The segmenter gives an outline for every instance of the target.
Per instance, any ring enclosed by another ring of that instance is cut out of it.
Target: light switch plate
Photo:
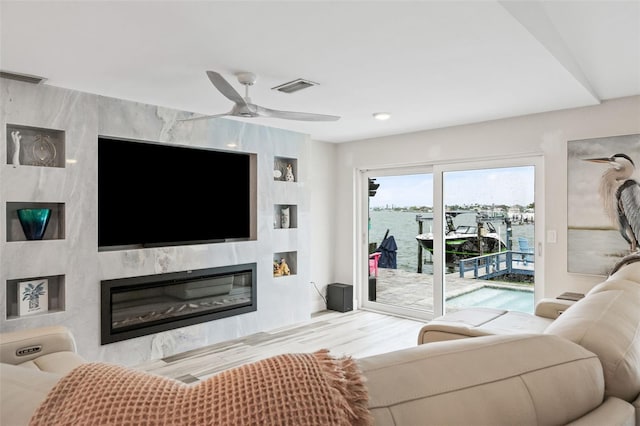
[[[554,230],[549,230],[547,231],[547,235],[546,242],[549,243],[556,243],[557,241],[557,232]]]

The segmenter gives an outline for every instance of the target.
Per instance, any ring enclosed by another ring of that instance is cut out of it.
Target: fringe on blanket
[[[318,351],[313,354],[321,365],[330,381],[330,386],[340,392],[343,398],[341,398],[344,402],[341,408],[349,413],[352,420],[352,426],[368,426],[374,424],[368,408],[368,392],[364,383],[365,381],[354,360],[350,357],[334,358],[329,354],[329,350],[324,349]]]

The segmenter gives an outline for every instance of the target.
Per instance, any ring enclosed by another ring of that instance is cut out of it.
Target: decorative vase
[[[51,209],[45,208],[31,208],[27,209],[22,209],[16,210],[25,235],[28,240],[41,240],[43,237],[47,227],[51,214]]]
[[[285,181],[290,182],[294,182],[295,180],[295,178],[293,172],[292,165],[290,164],[289,163],[286,167],[285,177]]]
[[[287,207],[281,209],[281,228],[286,229],[290,227],[290,209],[291,208]]]

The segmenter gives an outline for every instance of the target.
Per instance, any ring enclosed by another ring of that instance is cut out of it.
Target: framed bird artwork
[[[627,256],[640,252],[640,134],[635,134],[580,140],[568,141],[567,195],[568,229],[567,237],[568,263],[568,272],[607,276],[614,266]]]

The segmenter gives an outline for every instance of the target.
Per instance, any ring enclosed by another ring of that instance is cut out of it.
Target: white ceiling
[[[259,79],[249,92],[254,103],[268,108],[339,115],[343,118],[335,122],[305,122],[277,119],[246,119],[256,123],[308,133],[315,140],[342,142],[594,104],[606,99],[640,94],[640,1],[342,1],[338,2],[210,1],[74,1],[0,1],[0,70],[47,77],[46,84],[204,114],[228,112],[233,105],[208,80],[205,70],[219,71],[243,95],[233,73],[251,70]],[[320,84],[293,94],[278,93],[270,88],[300,77]],[[383,123],[372,119],[373,112],[388,111],[394,116]]]

